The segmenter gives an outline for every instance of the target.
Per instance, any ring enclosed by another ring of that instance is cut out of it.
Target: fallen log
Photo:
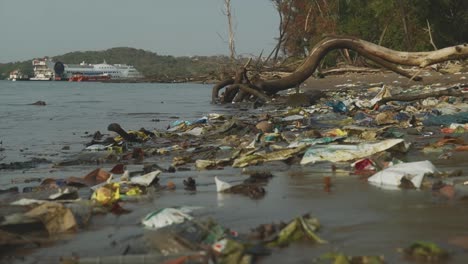
[[[353,72],[351,73],[375,73],[382,72],[382,69],[373,68],[363,67],[347,66],[345,67],[335,68],[323,70],[320,71],[321,75],[325,76],[330,75],[347,73]]]
[[[465,84],[461,84],[454,86],[450,87],[446,89],[433,92],[429,93],[410,95],[399,95],[388,97],[382,99],[377,103],[381,105],[391,101],[404,101],[406,102],[419,100],[428,98],[432,97],[451,96],[455,96],[467,98],[468,94],[467,93],[463,93],[461,89],[459,88],[463,88],[468,87],[468,83],[463,83]]]
[[[263,95],[271,96],[281,91],[298,86],[310,77],[314,73],[320,62],[327,53],[336,49],[350,49],[390,70],[406,76],[410,78],[411,76],[404,71],[397,68],[396,65],[416,66],[423,68],[433,64],[450,60],[463,59],[468,58],[468,45],[464,44],[428,52],[405,52],[392,50],[354,37],[338,36],[327,37],[318,43],[311,51],[309,55],[301,65],[292,73],[280,79],[270,80],[264,80],[260,78],[248,79],[245,67],[243,72],[234,78],[234,84],[243,84],[251,88],[255,91],[261,91]],[[231,89],[230,92],[236,94],[230,94],[229,98],[224,98],[223,102],[232,102],[238,92],[242,91],[247,93],[246,89]],[[218,93],[221,85],[217,85],[213,88],[212,97],[213,101],[220,101]],[[231,85],[225,86],[228,90]],[[249,98],[247,95],[242,98]],[[250,93],[255,97],[257,95]]]

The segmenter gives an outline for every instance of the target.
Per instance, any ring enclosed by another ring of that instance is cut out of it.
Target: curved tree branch
[[[226,88],[224,102],[232,102],[239,91],[247,92],[267,101],[269,96],[273,95],[280,91],[295,87],[299,85],[309,78],[314,72],[325,55],[329,52],[336,49],[348,49],[353,50],[363,56],[393,71],[410,78],[416,78],[405,71],[395,67],[398,65],[417,66],[423,68],[433,64],[450,60],[461,59],[468,58],[468,45],[464,44],[428,52],[409,52],[397,51],[380,46],[354,37],[342,36],[331,36],[324,39],[313,47],[305,61],[292,73],[280,79],[270,80],[265,80],[255,77],[248,80],[245,67],[237,72],[235,80],[226,83],[224,81],[213,88],[212,99],[215,100],[220,89],[230,84],[230,86]],[[237,100],[245,96],[239,96]]]
[[[311,51],[309,55],[302,65],[297,68],[295,72],[283,78],[278,80],[262,81],[255,84],[267,93],[275,93],[279,91],[294,87],[300,84],[312,75],[322,58],[331,50],[347,48],[355,51],[362,55],[369,54],[391,63],[403,65],[425,67],[429,65],[449,60],[468,58],[468,45],[466,44],[449,47],[435,51],[427,52],[403,52],[390,49],[353,37],[327,37],[316,45]]]
[[[218,100],[219,95],[219,91],[226,86],[230,85],[234,83],[234,79],[230,78],[228,78],[216,84],[212,89],[212,103],[216,103],[217,98]]]

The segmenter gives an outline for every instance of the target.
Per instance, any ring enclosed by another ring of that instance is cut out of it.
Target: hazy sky
[[[228,54],[227,33],[227,20],[223,13],[224,0],[0,0],[0,62],[6,62],[30,59],[36,57],[60,55],[72,51],[99,50],[115,47],[133,47],[152,51],[162,55],[172,55],[176,56]],[[270,0],[231,0],[236,36],[236,49],[239,54],[259,54],[263,48],[268,54],[274,46],[279,21],[278,16]]]

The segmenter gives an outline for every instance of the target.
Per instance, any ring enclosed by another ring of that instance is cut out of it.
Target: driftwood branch
[[[438,49],[433,40],[432,34],[432,30],[429,22],[426,18],[427,26],[428,26],[427,30],[429,35],[431,45],[433,46],[434,50],[437,50]]]
[[[260,99],[261,99],[266,102],[267,101],[271,98],[261,92],[245,85],[240,84],[238,85],[239,89],[240,89],[245,92],[253,95]]]
[[[441,90],[434,92],[422,94],[410,95],[399,95],[388,97],[382,99],[377,103],[381,105],[391,101],[403,101],[407,102],[412,101],[424,99],[432,97],[451,96],[459,96],[467,98],[468,94],[464,94],[460,88],[468,87],[468,83],[463,83],[465,84],[461,84],[447,88],[448,89]]]
[[[243,73],[234,79],[234,84],[227,86],[225,94],[229,94],[228,98],[224,98],[223,102],[232,102],[237,92],[241,91],[246,91],[235,84],[242,84],[261,92],[264,95],[270,96],[275,94],[280,91],[296,87],[312,76],[319,65],[324,56],[329,52],[336,49],[350,49],[388,69],[412,79],[412,75],[401,69],[395,65],[416,66],[424,68],[432,64],[438,63],[450,60],[463,59],[468,58],[468,45],[464,44],[445,48],[434,51],[426,52],[409,52],[397,51],[380,46],[354,37],[340,36],[332,36],[324,39],[314,46],[307,57],[299,67],[292,73],[280,79],[268,80],[263,80],[259,78],[252,80],[248,80],[245,67]],[[217,96],[220,89],[227,85],[218,85],[213,88],[212,97]],[[413,76],[415,80],[421,77]]]
[[[391,63],[376,56],[374,56],[370,54],[366,54],[363,56],[371,60],[385,68],[386,68],[394,72],[411,79],[411,80],[418,81],[422,81],[422,77],[416,76],[414,76],[400,68],[394,64]]]
[[[219,91],[223,88],[234,83],[234,79],[230,78],[228,79],[226,79],[216,84],[212,89],[212,103],[215,103],[217,99],[219,96]]]

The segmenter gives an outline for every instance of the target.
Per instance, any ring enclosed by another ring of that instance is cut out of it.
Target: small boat
[[[80,74],[76,74],[69,78],[70,83],[71,82],[95,82],[106,81],[111,79],[111,76],[106,74],[102,75],[89,76],[87,75]]]

